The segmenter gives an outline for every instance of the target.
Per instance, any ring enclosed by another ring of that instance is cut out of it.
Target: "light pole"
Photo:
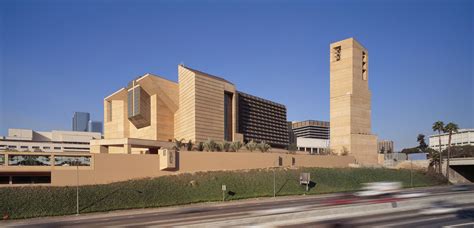
[[[410,161],[410,176],[411,188],[413,188],[413,164],[411,159]]]
[[[77,158],[76,161],[76,215],[79,215],[79,162]]]
[[[276,179],[275,166],[273,169],[273,196],[275,199],[276,195]]]

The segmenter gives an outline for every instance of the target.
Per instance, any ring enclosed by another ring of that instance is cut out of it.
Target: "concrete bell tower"
[[[343,40],[330,44],[330,148],[334,153],[343,154],[349,154],[354,156],[359,164],[378,164],[377,141],[377,137],[371,133],[371,93],[368,86],[368,51],[359,43],[353,38]]]

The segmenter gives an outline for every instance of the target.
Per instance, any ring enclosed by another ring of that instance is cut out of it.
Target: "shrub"
[[[225,140],[222,144],[223,151],[228,152],[231,150],[231,143],[230,143],[226,141]]]
[[[194,150],[199,151],[203,151],[204,149],[204,143],[202,142],[200,142],[194,145]]]
[[[231,147],[232,151],[237,152],[243,147],[243,143],[240,141],[234,141],[236,142],[232,142]]]
[[[203,144],[204,150],[206,150],[207,152],[211,151],[212,152],[216,151],[218,146],[216,142],[213,140],[209,139]]]
[[[268,144],[264,142],[262,142],[258,144],[257,147],[261,152],[266,152],[270,150],[271,148],[272,147]]]
[[[251,152],[252,152],[257,149],[257,143],[252,140],[245,145],[246,149],[250,151]]]
[[[287,150],[288,148],[288,151],[292,152],[296,152],[297,150],[298,149],[296,144],[292,143],[293,144],[289,144]]]
[[[193,149],[193,147],[194,143],[193,145],[192,140],[189,140],[187,144],[186,145],[187,151],[192,151]]]
[[[100,185],[80,186],[80,212],[85,213],[137,208],[159,207],[222,200],[221,184],[227,184],[227,190],[237,193],[233,195],[226,195],[226,200],[273,196],[273,170],[250,170],[246,171],[225,171],[203,172],[165,176]],[[410,170],[403,170],[364,168],[301,168],[292,170],[275,169],[277,196],[290,195],[332,193],[335,192],[352,191],[360,189],[362,183],[380,181],[401,181],[405,187],[410,187]],[[75,214],[76,208],[76,187],[71,187],[26,186],[28,187],[0,187],[0,213],[13,219],[46,216]],[[413,186],[427,186],[445,183],[445,181],[418,171],[413,171]],[[300,172],[306,172],[310,173],[312,180],[317,183],[316,187],[312,188],[307,192],[298,183]]]

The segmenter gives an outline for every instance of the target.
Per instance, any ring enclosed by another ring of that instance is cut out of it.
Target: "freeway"
[[[325,212],[332,211],[337,215],[339,210],[351,209],[353,207],[370,208],[380,204],[395,204],[409,199],[390,196],[368,199],[355,197],[351,194],[330,194],[326,195],[288,197],[245,200],[231,202],[189,205],[178,207],[122,211],[106,213],[32,219],[0,222],[0,226],[27,227],[66,227],[111,226],[141,227],[146,226],[195,226],[210,227],[234,225],[264,225],[286,227],[315,227],[319,226],[324,227],[342,224],[350,227],[361,226],[367,227],[374,226],[415,226],[443,224],[459,224],[473,221],[474,216],[471,212],[474,208],[474,204],[468,204],[458,205],[464,209],[453,213],[448,213],[441,216],[424,216],[419,214],[414,210],[407,210],[374,215],[370,213],[366,215],[341,218],[316,219],[312,222],[312,217],[306,219],[304,213]],[[415,196],[419,199],[434,200],[444,199],[448,196],[457,196],[474,199],[474,191],[453,192],[449,186],[418,189],[404,190],[401,195]],[[278,220],[290,215],[290,219]]]
[[[474,204],[469,204],[459,205],[459,210],[455,212],[431,215],[424,215],[419,213],[419,210],[410,210],[399,212],[393,212],[374,215],[358,216],[349,218],[302,223],[295,222],[291,225],[278,226],[283,228],[304,227],[428,227],[474,227]]]

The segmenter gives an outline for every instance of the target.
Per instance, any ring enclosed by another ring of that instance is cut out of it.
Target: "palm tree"
[[[445,126],[444,131],[445,133],[449,133],[448,144],[447,162],[446,175],[447,180],[449,181],[449,172],[450,158],[451,144],[452,134],[458,132],[459,127],[458,126],[457,124],[450,122]]]
[[[174,140],[175,144],[173,147],[173,149],[178,151],[184,146],[184,142],[183,144],[184,139],[183,138],[179,140],[175,138]]]
[[[428,147],[425,141],[425,135],[423,134],[419,134],[417,137],[417,141],[419,144],[418,148],[422,151],[420,152],[425,152],[426,148]]]
[[[432,127],[433,131],[438,132],[439,146],[439,154],[438,159],[439,163],[437,164],[439,169],[439,173],[442,173],[442,169],[441,165],[442,161],[442,157],[441,140],[441,132],[444,132],[444,123],[441,121],[436,121],[433,125]]]

